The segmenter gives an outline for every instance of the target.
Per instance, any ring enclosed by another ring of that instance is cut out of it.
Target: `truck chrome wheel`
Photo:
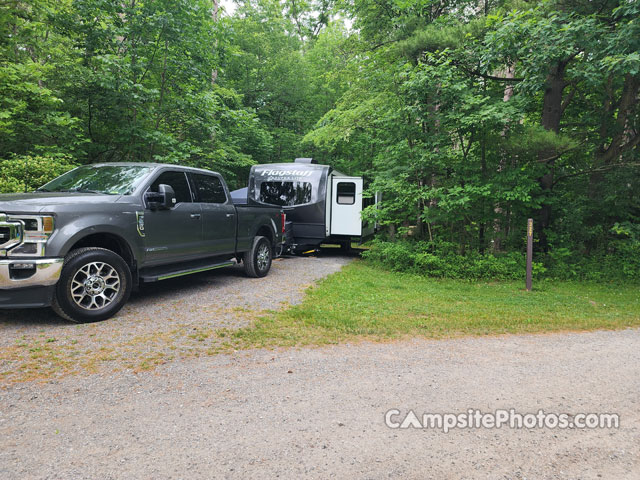
[[[120,290],[120,277],[116,270],[109,264],[101,262],[93,262],[81,267],[74,276],[71,283],[71,295],[75,303],[82,308],[89,310],[98,310],[110,305]]]
[[[256,258],[257,264],[259,271],[264,271],[267,267],[269,263],[271,255],[270,249],[267,243],[263,243],[259,246]]]
[[[132,289],[132,276],[129,267],[122,257],[112,251],[97,247],[87,247],[73,250],[66,256],[63,267],[53,300],[52,307],[57,314],[66,319],[75,322],[92,322],[104,320],[116,314],[127,301]]]

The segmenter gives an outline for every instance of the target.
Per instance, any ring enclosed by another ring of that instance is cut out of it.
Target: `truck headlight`
[[[45,245],[54,230],[55,226],[54,217],[49,215],[17,215],[10,217],[13,220],[19,220],[23,225],[23,236],[22,243],[14,248],[10,249],[7,253],[8,256],[45,256]]]

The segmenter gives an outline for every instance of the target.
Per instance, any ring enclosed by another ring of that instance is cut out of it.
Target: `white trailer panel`
[[[330,235],[339,235],[362,236],[362,221],[361,217],[362,207],[363,181],[362,177],[353,177],[339,176],[331,175],[331,181],[330,196],[331,200],[330,205]]]

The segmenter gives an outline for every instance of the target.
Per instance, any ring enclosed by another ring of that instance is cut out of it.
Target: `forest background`
[[[245,185],[251,164],[293,161],[302,155],[371,181],[368,194],[382,192],[381,208],[365,212],[383,227],[366,257],[389,268],[440,277],[471,278],[522,278],[527,217],[535,218],[535,276],[597,280],[640,279],[640,2],[628,0],[556,0],[543,2],[488,0],[259,0],[235,2],[228,11],[215,0],[0,0],[0,192],[30,191],[78,164],[117,161],[153,161],[209,168],[223,173],[232,189]]]

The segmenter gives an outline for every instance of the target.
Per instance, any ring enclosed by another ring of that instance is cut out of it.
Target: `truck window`
[[[192,174],[195,185],[197,196],[199,202],[220,204],[227,202],[226,194],[220,178],[211,175],[197,174]]]
[[[305,204],[311,202],[312,194],[312,184],[308,182],[280,181],[261,182],[258,200],[263,203],[281,206],[291,206]]]
[[[158,192],[160,184],[165,184],[172,187],[176,196],[176,203],[188,203],[192,202],[191,193],[185,173],[177,171],[167,171],[160,174],[160,175],[153,183],[150,188],[150,191]]]
[[[354,182],[337,182],[337,203],[343,205],[353,205],[355,202],[356,190],[356,186]]]

